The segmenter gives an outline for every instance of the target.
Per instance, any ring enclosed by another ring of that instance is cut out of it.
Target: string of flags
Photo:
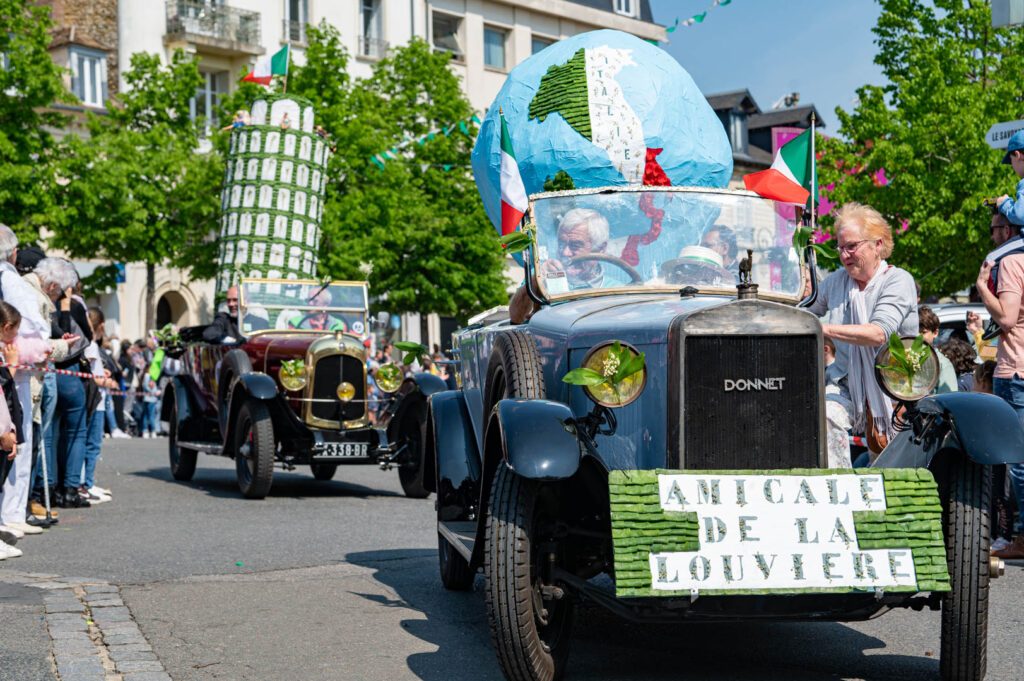
[[[707,16],[708,12],[718,7],[725,6],[731,4],[732,0],[713,0],[712,4],[702,12],[694,15],[684,20],[677,18],[672,26],[666,28],[666,33],[672,33],[677,30],[680,26],[685,27],[691,26],[697,24],[703,23]]]
[[[475,114],[469,118],[458,121],[444,127],[433,130],[417,138],[409,135],[400,143],[385,151],[373,155],[370,159],[378,168],[383,169],[386,163],[399,160],[401,151],[415,145],[421,147],[429,141],[434,140],[439,134],[448,137],[456,131],[469,136],[469,124],[473,123],[479,126],[482,120]],[[458,164],[440,164],[431,167],[442,167],[447,171]]]

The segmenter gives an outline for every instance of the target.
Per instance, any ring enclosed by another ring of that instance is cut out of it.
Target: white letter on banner
[[[842,501],[839,501],[838,488],[838,481],[835,479],[829,479],[827,482],[830,499],[830,504],[835,505],[849,505],[849,492],[846,490],[845,497]]]
[[[799,503],[801,498],[804,498],[806,502],[813,505],[817,503],[816,499],[811,491],[810,487],[806,479],[803,479],[800,484],[795,503]]]
[[[798,540],[800,544],[815,543],[819,543],[819,536],[816,530],[813,540],[808,540],[807,527],[808,518],[796,518],[795,523],[798,530]]]
[[[677,481],[673,480],[671,486],[663,504],[671,502],[674,497],[678,501],[679,505],[685,507],[687,503],[680,487]]]
[[[678,582],[679,580],[678,572],[676,572],[672,580],[668,579],[667,564],[667,558],[662,556],[656,556],[657,563],[658,577],[658,582],[663,583],[669,583]]]
[[[775,478],[771,478],[765,481],[763,488],[765,500],[770,503],[779,504],[783,502],[782,496],[776,500],[771,488],[773,482],[781,488],[781,481]]]
[[[699,555],[693,557],[690,563],[690,573],[693,580],[698,581],[706,581],[710,576],[711,567],[710,562],[707,558]],[[698,576],[698,561],[701,568],[702,576]]]
[[[753,528],[748,524],[759,519],[755,516],[739,516],[739,524],[740,542],[756,542],[761,540],[757,537],[749,536],[748,533],[753,531]]]
[[[770,562],[766,561],[764,557],[761,553],[755,553],[755,560],[765,579],[769,579],[774,562],[776,558],[776,554],[772,554]]]
[[[831,543],[836,543],[836,536],[838,535],[846,546],[848,549],[853,541],[843,525],[842,518],[838,516],[835,520],[835,526],[829,541]]]
[[[719,518],[713,516],[703,517],[705,528],[705,540],[709,543],[715,543],[723,541],[727,535],[727,531],[726,524]]]
[[[860,478],[860,488],[863,501],[869,506],[874,503],[884,504],[884,492],[880,495],[874,487],[881,480],[880,476],[865,476]]]
[[[716,505],[720,503],[720,481],[716,479],[712,480],[710,486],[706,480],[700,479],[697,484],[697,504],[711,504]]]

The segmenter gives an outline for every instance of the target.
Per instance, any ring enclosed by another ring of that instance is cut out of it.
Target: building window
[[[614,0],[614,10],[616,13],[631,17],[636,17],[636,12],[638,4],[635,0]]]
[[[306,43],[306,29],[308,22],[308,5],[307,0],[285,0],[285,40],[289,42],[304,44]]]
[[[531,41],[531,54],[535,54],[556,42],[554,39],[533,35]]]
[[[464,60],[464,51],[462,47],[460,34],[462,19],[457,16],[433,12],[431,26],[432,32],[432,43],[435,50],[451,53],[459,61]]]
[[[209,135],[212,127],[217,125],[217,111],[222,99],[229,93],[229,72],[225,71],[217,72],[201,72],[203,81],[197,90],[195,95],[190,102],[190,115],[192,120],[200,122],[204,127],[205,133]]]
[[[102,51],[73,46],[69,50],[72,91],[84,105],[94,107],[103,107],[107,96],[106,54]]]
[[[748,143],[747,114],[734,111],[730,113],[730,127],[729,136],[731,139],[733,150],[738,153],[742,153],[746,154],[748,151]]]
[[[387,45],[383,38],[381,0],[360,0],[360,19],[361,33],[359,47],[360,56],[378,59],[385,57]]]
[[[484,26],[484,51],[485,65],[491,68],[505,70],[506,66],[506,42],[508,31],[494,26]]]

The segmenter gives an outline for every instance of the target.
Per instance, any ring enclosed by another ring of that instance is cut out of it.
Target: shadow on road
[[[834,623],[748,623],[640,625],[627,622],[598,607],[584,604],[578,614],[566,680],[608,681],[615,679],[764,681],[770,679],[804,681],[827,679],[903,680],[934,679],[938,674],[937,649],[930,658],[923,649],[920,655],[885,654],[886,642],[846,625]],[[375,570],[372,577],[398,594],[397,601],[377,594],[355,594],[380,605],[413,609],[424,616],[402,620],[402,629],[437,648],[436,652],[412,654],[406,659],[410,670],[419,678],[428,681],[503,679],[490,640],[484,601],[482,577],[478,577],[471,593],[446,592],[438,581],[436,552],[428,550],[391,550],[347,554],[346,561]]]
[[[388,490],[376,489],[343,481],[344,467],[340,467],[334,480],[328,481],[317,481],[308,473],[275,471],[272,486],[267,497],[306,498],[354,497],[356,498],[393,497],[405,498],[402,495]],[[145,470],[132,471],[129,475],[157,480],[175,485],[184,485],[200,490],[213,497],[220,498],[242,498],[233,469],[197,469],[195,476],[190,482],[180,482],[173,479],[167,468],[152,468]]]

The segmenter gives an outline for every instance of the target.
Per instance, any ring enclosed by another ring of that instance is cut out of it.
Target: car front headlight
[[[636,400],[642,392],[646,383],[646,369],[642,354],[630,345],[617,341],[596,346],[590,350],[582,363],[582,367],[596,372],[608,379],[602,382],[593,382],[583,385],[584,390],[590,399],[600,405],[613,408],[626,406]],[[618,381],[613,379],[620,367],[630,362],[639,364],[640,369]]]
[[[279,381],[286,391],[294,392],[303,389],[307,383],[307,372],[305,364],[302,360],[283,361],[278,375]]]
[[[379,367],[375,375],[376,383],[379,389],[386,393],[393,393],[401,387],[403,376],[402,372],[395,364],[386,364]]]
[[[937,350],[928,345],[919,337],[904,337],[899,339],[903,348],[902,357],[893,357],[893,348],[899,355],[899,345],[893,346],[894,340],[880,349],[876,356],[875,369],[877,381],[885,393],[896,400],[906,402],[917,401],[930,394],[938,383],[940,370],[939,360],[936,355]]]
[[[346,403],[350,401],[355,397],[356,391],[355,386],[346,381],[342,381],[336,388],[336,394],[339,400]]]

